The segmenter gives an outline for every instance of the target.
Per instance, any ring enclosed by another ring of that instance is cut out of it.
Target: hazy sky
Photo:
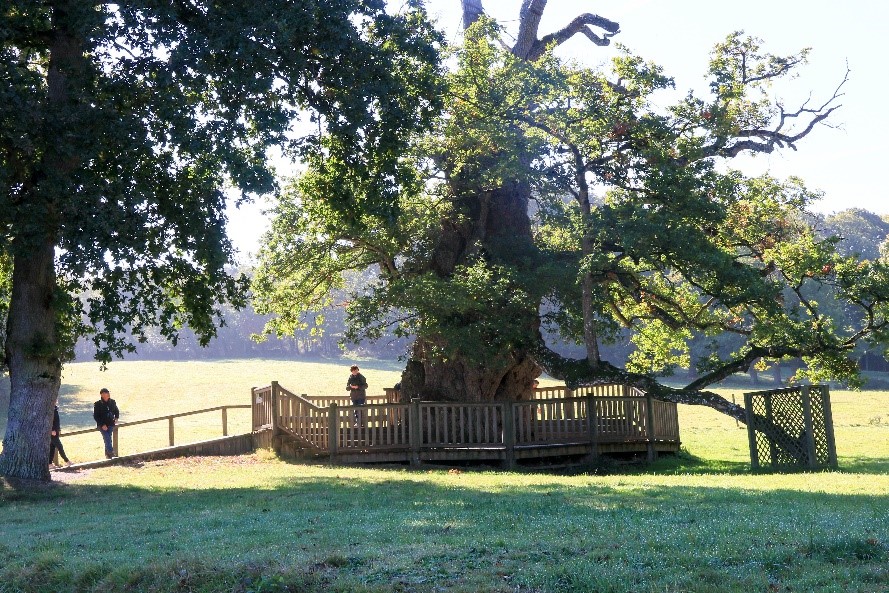
[[[832,119],[833,128],[818,126],[797,148],[745,160],[742,169],[752,174],[767,171],[782,178],[793,174],[805,179],[809,187],[825,191],[825,197],[815,208],[826,213],[856,207],[883,214],[889,213],[889,202],[882,177],[889,138],[889,117],[887,113],[886,43],[889,30],[889,3],[876,0],[852,0],[842,3],[819,0],[747,0],[743,2],[719,0],[550,0],[540,27],[541,36],[558,29],[582,12],[591,12],[621,23],[621,32],[611,40],[627,46],[633,52],[664,67],[666,74],[675,78],[678,91],[696,90],[700,96],[707,91],[704,76],[711,47],[737,29],[764,39],[766,49],[777,54],[788,54],[810,46],[809,64],[800,69],[799,76],[775,89],[789,110],[811,95],[811,104],[819,104],[829,98],[849,67],[849,80],[842,90],[841,107]],[[261,205],[229,212],[231,237],[244,255],[256,251],[260,231],[267,228]],[[461,27],[460,0],[425,0],[428,9],[450,41],[458,41]],[[591,65],[605,63],[615,50],[594,46],[580,35],[560,48],[560,55]],[[485,10],[507,28],[516,28],[521,0],[484,0]]]

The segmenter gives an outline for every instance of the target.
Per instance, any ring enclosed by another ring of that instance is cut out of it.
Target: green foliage
[[[382,1],[339,0],[325,3],[233,2],[209,5],[146,3],[96,6],[75,3],[54,11],[44,3],[18,0],[1,9],[0,71],[6,83],[0,93],[0,224],[4,251],[23,257],[41,237],[50,237],[58,248],[58,275],[65,292],[84,295],[83,299],[60,299],[61,317],[85,320],[74,332],[90,331],[101,361],[134,349],[130,337],[144,341],[153,326],[175,343],[180,329],[188,325],[205,345],[222,321],[220,302],[243,307],[246,280],[229,275],[233,249],[224,234],[226,187],[244,199],[277,187],[265,155],[273,144],[298,157],[339,159],[358,184],[373,182],[371,203],[383,207],[400,175],[399,155],[404,136],[423,124],[436,109],[437,93],[430,91],[438,38],[418,10],[389,16]],[[327,139],[303,131],[300,114],[307,110]],[[356,167],[346,159],[360,157],[365,166]]]
[[[438,338],[433,355],[444,360],[458,355],[481,365],[516,348],[530,346],[522,341],[528,339],[517,320],[522,316],[528,316],[528,311],[533,308],[533,298],[526,292],[523,280],[513,269],[488,263],[479,259],[469,265],[456,267],[453,280],[444,280],[434,274],[383,284],[366,296],[359,296],[350,303],[349,313],[354,330],[346,336],[354,341],[363,337],[380,338],[393,324],[396,335],[411,335],[434,336]],[[386,307],[379,306],[381,302],[397,303],[399,311],[420,312],[394,320]]]
[[[327,200],[333,186],[315,183],[331,177],[318,162],[303,177],[299,201],[286,199],[262,263],[282,286],[315,278],[317,290],[277,295],[264,310],[283,317],[321,295],[345,269],[378,265],[380,281],[357,292],[350,304],[351,338],[380,337],[388,326],[436,344],[440,358],[477,352],[492,358],[516,348],[537,348],[538,361],[552,371],[555,353],[541,352],[538,327],[579,343],[614,341],[628,334],[635,346],[628,370],[649,376],[691,364],[693,341],[720,342],[694,357],[704,375],[691,385],[692,392],[763,360],[802,358],[807,365],[795,379],[858,381],[854,353],[861,340],[886,343],[888,293],[883,263],[860,262],[841,251],[838,239],[818,232],[806,208],[820,196],[797,179],[749,178],[726,164],[741,153],[767,153],[795,145],[834,111],[837,92],[819,109],[784,110],[772,86],[794,77],[808,50],[784,57],[768,53],[760,40],[735,32],[714,48],[709,68],[710,94],[704,97],[689,95],[666,107],[661,94],[675,83],[661,68],[623,49],[608,67],[587,68],[557,58],[550,49],[534,61],[519,59],[501,41],[498,25],[482,17],[465,33],[463,46],[454,49],[453,70],[446,78],[445,110],[431,134],[415,140],[402,161],[415,175],[404,174],[398,215],[389,221],[349,218],[315,204]],[[533,238],[524,238],[523,213],[492,222],[490,209],[504,194],[521,196],[528,189],[536,202]],[[613,378],[614,367],[599,371],[590,366],[577,381]],[[255,286],[263,300],[276,291],[270,283]],[[272,322],[269,328],[288,330],[294,324]],[[276,263],[295,261],[291,273]]]

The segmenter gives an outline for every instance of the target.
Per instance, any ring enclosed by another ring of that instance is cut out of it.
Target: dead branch
[[[606,46],[610,44],[610,38],[618,33],[621,27],[618,23],[597,15],[585,12],[577,17],[563,29],[547,35],[533,43],[528,52],[526,59],[533,61],[540,57],[551,44],[560,45],[578,33],[585,35],[590,41],[599,46]],[[597,27],[607,31],[601,36],[597,35],[591,27]]]

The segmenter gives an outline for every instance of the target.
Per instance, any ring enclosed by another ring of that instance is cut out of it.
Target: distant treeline
[[[176,347],[158,335],[137,346],[137,352],[126,356],[128,360],[149,359],[185,360],[191,359],[284,358],[288,359],[337,357],[347,353],[383,359],[395,359],[405,355],[410,345],[410,339],[387,336],[374,343],[342,344],[345,331],[345,313],[342,303],[348,300],[350,285],[366,283],[372,272],[368,271],[360,277],[347,280],[347,288],[333,299],[334,305],[320,312],[324,316],[323,331],[316,327],[314,314],[305,314],[306,328],[291,336],[270,336],[259,342],[251,337],[262,333],[267,317],[256,314],[251,307],[241,311],[227,310],[225,314],[225,326],[219,329],[218,337],[206,347],[201,347],[190,330],[182,330]],[[856,254],[863,259],[889,258],[889,216],[880,216],[861,209],[849,209],[817,220],[823,236],[840,236],[842,251],[849,255]],[[714,351],[732,349],[732,336],[722,336],[715,339],[698,336],[691,342],[693,361]],[[603,347],[602,356],[616,364],[624,364],[633,348],[626,336],[618,336],[614,343]],[[866,371],[888,372],[889,365],[883,352],[862,350],[860,354],[862,369]],[[799,361],[786,361],[779,367],[773,366],[768,373],[770,382],[780,382],[792,373]],[[94,350],[88,340],[80,340],[75,349],[76,360],[85,361],[93,358]],[[583,347],[572,344],[553,344],[563,355],[584,356]],[[676,375],[694,376],[694,369],[676,369]],[[753,382],[759,382],[758,371],[752,370],[750,374]]]

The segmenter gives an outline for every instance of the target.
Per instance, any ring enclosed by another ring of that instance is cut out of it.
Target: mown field
[[[322,363],[248,359],[225,361],[158,361],[114,362],[103,372],[95,362],[67,364],[64,369],[59,404],[63,432],[96,427],[92,418],[93,403],[99,399],[99,389],[107,386],[121,411],[121,421],[128,422],[225,405],[250,404],[250,387],[268,386],[274,379],[293,392],[311,394],[344,394],[350,365],[357,362],[368,379],[371,393],[379,393],[399,381],[400,367],[396,362],[344,360],[340,362]],[[168,446],[168,424],[164,421],[120,429],[120,454],[125,454]],[[176,442],[188,442],[221,436],[221,413],[217,412],[175,419]],[[74,462],[103,458],[102,440],[98,433],[62,438],[68,455]],[[228,413],[229,434],[250,432],[250,410],[233,410]],[[5,430],[6,410],[8,403],[8,379],[4,379],[0,386],[0,429]]]
[[[707,409],[680,407],[683,453],[646,466],[604,464],[565,474],[515,473],[447,467],[362,469],[289,463],[264,453],[230,458],[195,458],[83,471],[40,489],[4,481],[0,487],[0,593],[57,591],[408,592],[750,592],[754,591],[889,592],[889,393],[832,392],[840,471],[774,475],[749,473],[745,429]],[[349,361],[330,365],[260,361],[204,363],[114,363],[105,374],[88,364],[67,367],[61,405],[66,427],[90,426],[89,412],[100,386],[108,386],[129,420],[229,403],[246,403],[250,386],[268,384],[273,378],[289,389],[310,394],[343,392]],[[397,381],[397,364],[362,362],[373,392]],[[87,453],[69,444],[72,458]]]

